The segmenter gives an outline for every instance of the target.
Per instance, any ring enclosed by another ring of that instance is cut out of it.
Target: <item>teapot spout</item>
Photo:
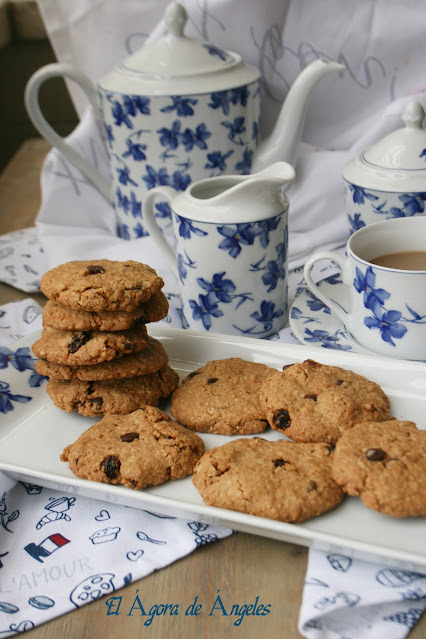
[[[345,66],[325,59],[317,59],[306,67],[295,80],[283,104],[275,125],[271,133],[267,139],[260,142],[253,161],[252,171],[257,172],[277,161],[284,161],[294,165],[296,161],[296,153],[300,140],[310,95],[313,89],[322,77],[332,72],[345,70]]]

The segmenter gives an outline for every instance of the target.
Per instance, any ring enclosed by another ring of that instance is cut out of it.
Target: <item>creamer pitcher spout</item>
[[[333,72],[346,70],[344,66],[335,62],[324,59],[317,59],[305,68],[297,78],[290,89],[284,102],[272,132],[267,139],[261,141],[256,150],[251,171],[256,172],[277,161],[281,160],[293,165],[296,161],[296,153],[300,140],[310,96],[312,91],[318,82],[326,75]]]

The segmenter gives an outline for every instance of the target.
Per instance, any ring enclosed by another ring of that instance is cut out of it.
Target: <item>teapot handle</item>
[[[82,89],[87,96],[97,119],[102,121],[102,115],[99,103],[97,88],[85,74],[70,65],[57,63],[52,63],[41,68],[33,74],[27,83],[25,90],[25,104],[27,112],[32,122],[41,135],[53,146],[57,148],[64,156],[81,170],[108,201],[113,204],[112,188],[108,180],[81,154],[73,148],[59,135],[55,131],[47,121],[41,111],[39,103],[39,89],[46,80],[57,77],[66,77],[76,82]]]
[[[178,193],[174,188],[166,186],[152,188],[143,199],[143,220],[144,226],[148,231],[152,239],[157,245],[161,252],[169,267],[179,281],[179,275],[176,260],[176,256],[162,232],[156,220],[154,209],[154,203],[157,196],[161,195],[171,203]]]

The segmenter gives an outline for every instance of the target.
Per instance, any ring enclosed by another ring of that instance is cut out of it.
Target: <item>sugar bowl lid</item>
[[[242,62],[241,56],[234,52],[221,49],[206,41],[190,38],[183,33],[188,18],[185,8],[178,2],[172,2],[166,7],[164,18],[168,31],[166,36],[144,46],[115,67],[113,71],[100,80],[99,84],[104,90],[149,95],[171,95],[208,92],[224,90],[245,85],[258,79],[260,74],[257,69]]]
[[[367,188],[395,192],[426,191],[426,130],[421,126],[426,115],[423,106],[417,101],[409,102],[403,111],[402,118],[405,126],[389,134],[374,145],[367,148],[359,154],[344,167],[343,178],[349,182]]]

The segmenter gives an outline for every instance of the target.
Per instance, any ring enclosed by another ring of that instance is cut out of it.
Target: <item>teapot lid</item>
[[[403,111],[402,118],[405,126],[389,134],[374,145],[367,148],[344,167],[343,176],[347,181],[366,188],[391,191],[424,191],[426,175],[426,130],[421,127],[426,114],[421,104],[416,101],[409,102]]]
[[[259,70],[243,63],[239,54],[219,48],[206,41],[190,38],[183,33],[188,16],[185,9],[179,2],[172,2],[167,6],[164,16],[164,20],[168,29],[167,35],[156,41],[146,45],[116,66],[114,70],[98,82],[104,90],[139,94],[156,95],[199,93],[218,91],[245,85],[258,79],[260,75]]]

